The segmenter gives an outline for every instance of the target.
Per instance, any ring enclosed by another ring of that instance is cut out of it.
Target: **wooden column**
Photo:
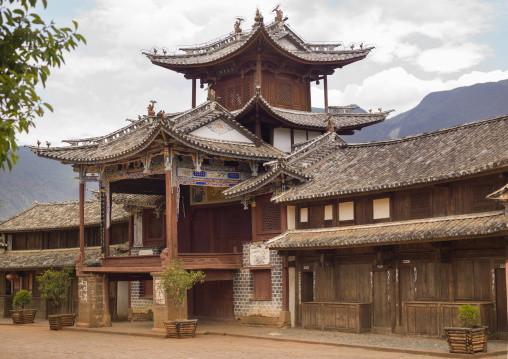
[[[166,147],[165,152],[165,184],[166,206],[166,247],[168,250],[168,255],[170,259],[178,258],[178,249],[177,226],[177,190],[176,186],[172,186],[172,155],[170,149]]]
[[[129,215],[128,232],[129,250],[129,255],[131,255],[131,248],[133,247],[134,233],[134,218],[133,214],[130,213]]]
[[[324,77],[323,82],[324,80],[324,100],[325,112],[328,112],[328,93],[327,80],[327,76],[325,73]]]
[[[255,146],[259,148],[260,146],[261,131],[260,127],[259,110],[259,104],[256,104],[256,110],[255,129],[255,136],[256,134]]]
[[[196,106],[196,80],[194,77],[192,80],[192,108],[195,108]]]
[[[79,228],[80,250],[80,263],[77,264],[85,264],[85,249],[84,251],[85,243],[85,238],[84,215],[84,208],[85,186],[85,182],[80,180],[79,187]]]
[[[258,48],[258,54],[256,64],[256,78],[257,76],[256,86],[261,88],[261,50],[262,49]]]
[[[110,256],[110,248],[111,226],[111,217],[112,203],[112,199],[109,182],[106,188],[106,222],[105,243],[106,244],[105,251],[105,256],[108,257]]]
[[[285,311],[289,311],[289,277],[288,270],[287,255],[287,251],[284,257],[284,264],[282,268],[282,310]]]

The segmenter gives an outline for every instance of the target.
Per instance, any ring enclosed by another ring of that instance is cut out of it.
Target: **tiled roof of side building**
[[[242,32],[238,34],[234,33],[224,36],[217,40],[205,44],[186,47],[182,47],[178,50],[185,52],[184,54],[159,54],[143,53],[155,64],[167,67],[175,67],[204,65],[216,62],[227,57],[238,53],[247,48],[255,41],[258,36],[263,36],[278,50],[297,60],[306,63],[338,63],[342,65],[360,60],[367,56],[374,47],[366,47],[355,50],[345,49],[342,44],[322,43],[308,43],[304,41],[286,24],[282,26],[278,23],[274,22],[267,25],[256,26],[251,30]]]
[[[258,176],[251,178],[224,191],[223,194],[228,198],[240,196],[256,190],[270,183],[277,178],[281,173],[291,178],[306,181],[312,180],[311,173],[304,173],[303,170],[315,164],[335,150],[340,146],[345,146],[346,144],[335,132],[327,132],[322,135],[312,140],[308,141],[290,154],[276,161],[268,162],[264,165],[271,166],[270,170]]]
[[[364,192],[381,190],[458,178],[492,169],[508,167],[508,114],[493,118],[414,136],[398,139],[359,144],[351,144],[345,147],[340,147],[318,163],[303,171],[312,176],[313,180],[295,187],[275,197],[274,201],[278,203],[307,199],[349,195]]]
[[[398,243],[407,243],[415,241],[450,240],[458,239],[481,235],[506,235],[508,231],[508,216],[502,211],[432,218],[377,224],[331,228],[296,230],[290,230],[281,235],[270,240],[267,245],[272,249],[300,249],[354,247],[368,245],[386,245]]]
[[[393,110],[383,111],[372,113],[354,113],[349,111],[333,112],[326,113],[324,112],[309,112],[278,108],[271,105],[263,98],[261,94],[255,94],[245,105],[242,109],[231,112],[238,119],[251,110],[256,104],[260,104],[262,108],[273,116],[289,124],[306,127],[312,127],[318,130],[323,130],[327,128],[329,118],[333,123],[336,131],[352,129],[358,129],[378,123],[383,122]]]
[[[43,203],[37,202],[31,207],[17,214],[3,222],[0,226],[0,233],[37,231],[40,230],[51,230],[79,228],[79,201],[66,201],[62,202],[51,202]],[[101,221],[100,201],[96,200],[85,200],[85,226],[98,226]],[[128,221],[128,212],[120,205],[113,204],[111,214],[111,218],[113,223]]]
[[[63,249],[27,250],[6,251],[0,255],[0,270],[44,269],[64,267],[74,267],[76,264],[76,258],[79,252],[79,248],[67,248]],[[87,247],[85,250],[85,262],[87,266],[98,266],[101,262],[101,247]],[[110,256],[126,256],[128,253],[128,246],[125,242],[124,244],[114,245],[110,245]]]

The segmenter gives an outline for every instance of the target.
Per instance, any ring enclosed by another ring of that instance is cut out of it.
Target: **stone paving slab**
[[[340,347],[344,347],[412,354],[413,355],[430,355],[438,357],[464,357],[464,355],[448,353],[447,340],[433,337],[413,336],[394,334],[378,334],[366,333],[360,334],[290,328],[286,329],[270,327],[242,325],[238,323],[223,323],[200,321],[196,332],[197,336],[211,335],[216,336],[230,336],[240,338],[255,338],[297,343],[329,345]],[[161,331],[153,330],[153,322],[114,322],[111,327],[94,328],[64,327],[64,330],[102,334],[108,334],[127,335],[143,337],[165,338],[165,334]],[[508,342],[499,340],[489,340],[487,353],[478,353],[474,355],[475,358],[507,355]],[[27,324],[22,326],[45,326],[49,328],[48,321],[38,320],[33,324]],[[0,320],[0,324],[10,325],[20,327],[9,320]]]

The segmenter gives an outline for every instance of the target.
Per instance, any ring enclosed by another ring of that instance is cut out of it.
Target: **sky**
[[[244,16],[243,29],[251,28],[257,6],[260,10],[266,23],[273,21],[274,14],[270,12],[277,3],[273,1],[171,0],[48,0],[47,10],[40,7],[36,10],[45,21],[53,20],[58,27],[71,26],[71,19],[79,23],[79,32],[88,40],[86,45],[80,44],[75,52],[65,53],[65,65],[52,71],[45,89],[40,89],[43,100],[51,104],[55,110],[35,119],[36,127],[30,129],[30,133],[16,136],[20,145],[35,145],[38,140],[51,142],[51,146],[62,146],[62,140],[84,138],[105,135],[129,124],[125,119],[136,119],[145,113],[150,100],[157,101],[155,111],[176,112],[191,108],[191,82],[181,75],[152,64],[142,53],[155,47],[173,52],[180,46],[204,43],[232,32],[236,16]],[[416,106],[428,93],[481,83],[508,80],[508,0],[313,0],[290,0],[280,3],[288,25],[306,41],[324,41],[372,45],[376,48],[363,60],[340,69],[328,78],[329,106],[356,104],[365,109],[395,109],[394,116]],[[312,86],[312,107],[324,107],[322,83]],[[205,91],[198,88],[198,103],[205,102]]]

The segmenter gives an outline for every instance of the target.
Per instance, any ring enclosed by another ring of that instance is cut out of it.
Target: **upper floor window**
[[[354,210],[354,204],[353,200],[348,202],[340,202],[338,207],[339,207],[338,213],[339,215],[339,221],[352,221],[355,219]]]
[[[485,197],[495,191],[495,189],[492,183],[485,183],[481,184],[472,184],[472,212],[482,212],[491,211],[496,209],[496,202]]]
[[[379,219],[385,219],[390,218],[390,198],[382,198],[380,199],[374,199],[373,202],[373,218],[374,220]]]
[[[304,223],[308,222],[308,208],[300,208],[300,222]]]

